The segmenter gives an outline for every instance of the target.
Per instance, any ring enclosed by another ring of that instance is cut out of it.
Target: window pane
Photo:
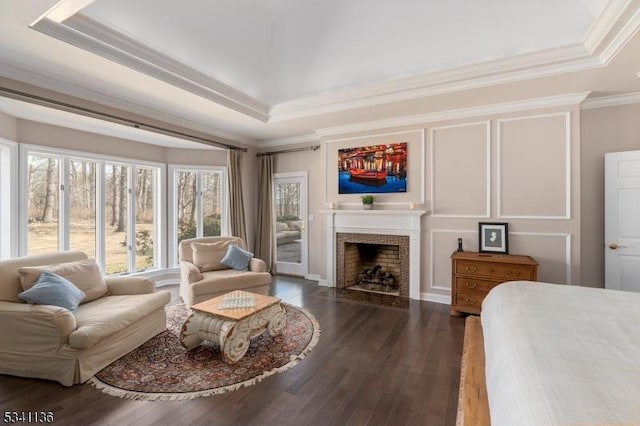
[[[202,174],[203,208],[203,236],[221,236],[221,172],[207,172]]]
[[[28,222],[28,255],[34,254],[58,251],[59,203],[59,158],[36,155],[28,155],[28,183],[29,187]]]
[[[127,181],[128,167],[112,164],[105,164],[105,264],[105,270],[107,274],[122,273],[128,272],[127,267],[127,249],[128,245],[127,238],[127,214],[128,210]]]
[[[136,189],[135,193],[136,203],[136,271],[142,271],[151,268],[155,266],[154,255],[154,225],[155,221],[154,208],[155,175],[154,170],[145,168],[136,168]]]
[[[71,250],[79,250],[85,252],[90,258],[95,258],[96,236],[96,163],[91,161],[77,160],[72,159],[69,163],[69,199],[70,207],[69,211],[70,217],[69,241]]]
[[[281,262],[300,263],[302,258],[301,235],[300,200],[301,192],[299,183],[276,183],[275,188],[276,234],[276,245],[277,243],[276,257],[277,261]]]
[[[177,219],[178,243],[184,239],[192,238],[196,237],[196,172],[186,172],[182,171],[177,173]]]

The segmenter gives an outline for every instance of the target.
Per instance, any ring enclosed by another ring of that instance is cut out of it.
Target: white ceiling
[[[37,31],[28,27],[59,2],[52,0],[0,0],[0,75],[232,140],[253,144],[308,140],[316,129],[487,103],[587,90],[599,95],[640,91],[636,74],[640,69],[637,35],[640,0],[493,0],[481,2],[473,0],[432,1],[420,0],[241,0],[231,1],[209,0],[172,1],[162,0],[65,0],[63,6],[88,5],[60,24],[44,19],[36,24]],[[497,87],[490,94],[483,90],[487,86]],[[528,80],[539,82],[534,90]]]

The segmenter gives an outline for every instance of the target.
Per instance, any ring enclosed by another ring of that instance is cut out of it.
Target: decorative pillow
[[[37,304],[52,305],[64,308],[74,312],[80,303],[85,297],[85,293],[68,280],[61,276],[46,270],[40,274],[38,279],[34,285],[28,289],[18,294],[18,298],[32,304]]]
[[[247,251],[235,245],[232,245],[228,247],[225,257],[221,261],[221,263],[236,270],[241,271],[248,271],[248,267],[249,263],[253,256],[253,253]]]
[[[97,263],[92,259],[44,266],[19,268],[20,279],[23,290],[27,290],[33,286],[40,276],[42,272],[46,270],[65,278],[86,294],[81,303],[86,303],[104,296],[108,290],[106,283]]]
[[[228,269],[228,267],[220,262],[226,254],[229,246],[237,244],[238,240],[226,240],[209,243],[204,243],[192,242],[191,245],[193,252],[193,263],[203,272],[217,270]]]

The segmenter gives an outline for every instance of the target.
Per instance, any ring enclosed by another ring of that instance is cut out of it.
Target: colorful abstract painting
[[[347,148],[338,150],[338,194],[379,193],[399,193],[407,191],[407,142],[390,142],[386,144],[380,144],[354,148]]]

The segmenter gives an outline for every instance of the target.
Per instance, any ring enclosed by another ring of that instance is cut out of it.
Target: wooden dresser
[[[537,280],[537,262],[529,256],[515,255],[507,255],[457,251],[452,254],[452,292],[451,315],[459,316],[463,313],[480,314],[482,302],[490,290],[501,283],[520,280],[533,281]]]

